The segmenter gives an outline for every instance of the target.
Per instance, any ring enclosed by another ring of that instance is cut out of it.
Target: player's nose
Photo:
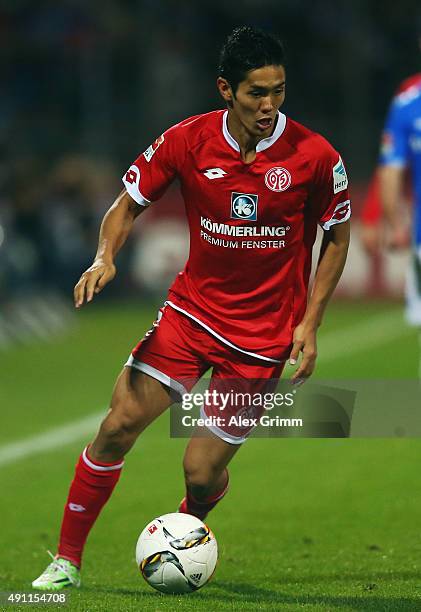
[[[272,111],[274,107],[273,104],[272,99],[269,95],[265,97],[261,98],[261,102],[260,111],[268,113]]]

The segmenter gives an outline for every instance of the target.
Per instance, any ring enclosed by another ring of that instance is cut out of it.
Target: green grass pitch
[[[221,610],[350,611],[421,610],[421,442],[416,439],[288,439],[251,439],[231,463],[231,489],[228,496],[207,519],[219,542],[219,562],[213,580],[199,592],[184,596],[161,595],[149,588],[140,576],[134,560],[134,545],[141,530],[152,517],[175,510],[183,492],[181,460],[186,441],[168,438],[168,418],[164,415],[139,440],[129,456],[118,486],[90,536],[84,560],[82,589],[68,592],[69,602],[65,607],[46,608],[88,612],[100,611]],[[65,336],[50,342],[15,348],[0,354],[1,446],[25,439],[106,408],[115,377],[133,345],[150,325],[155,313],[150,307],[129,305],[116,307],[92,304],[78,315],[78,325]],[[0,591],[30,591],[30,583],[48,564],[46,549],[54,551],[65,498],[75,462],[86,440],[81,440],[1,466],[1,530]],[[417,334],[400,321],[401,305],[333,303],[321,330],[319,376],[333,378],[362,377],[416,378],[417,372]],[[363,327],[369,319],[388,318],[402,330],[388,341],[386,324],[383,341]],[[26,605],[4,609],[41,609]],[[323,345],[331,354],[323,357]],[[341,346],[335,347],[335,333]]]

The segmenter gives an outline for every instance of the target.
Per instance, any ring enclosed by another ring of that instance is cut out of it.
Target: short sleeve
[[[409,159],[409,142],[406,124],[406,115],[405,111],[406,105],[406,96],[408,96],[408,92],[404,92],[395,98],[391,105],[382,135],[380,155],[379,161],[380,165],[389,165],[402,166],[406,165]]]
[[[160,198],[177,175],[184,162],[186,153],[185,146],[177,125],[171,128],[154,141],[132,164],[122,178],[123,183],[130,196],[140,205],[147,206],[152,202]]]
[[[333,225],[347,221],[351,215],[351,204],[348,189],[348,179],[344,163],[340,155],[325,141],[325,146],[321,147],[317,156],[313,188],[311,196],[311,206],[319,224],[325,231],[329,230]]]

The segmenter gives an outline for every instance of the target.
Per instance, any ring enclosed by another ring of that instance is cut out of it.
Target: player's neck
[[[228,130],[231,135],[236,141],[240,148],[241,156],[244,162],[249,163],[253,162],[256,156],[256,147],[259,141],[269,136],[259,137],[251,134],[239,120],[237,116],[229,110],[228,112],[227,123]]]
[[[251,163],[256,158],[256,146],[260,139],[250,134],[234,113],[228,111],[227,126],[229,132],[239,145],[242,159],[247,163]]]

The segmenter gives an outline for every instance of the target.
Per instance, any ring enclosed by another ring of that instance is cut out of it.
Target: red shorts
[[[158,318],[145,336],[134,349],[126,364],[139,370],[158,380],[176,392],[180,397],[189,392],[208,369],[213,368],[208,392],[215,390],[219,393],[225,392],[225,397],[229,398],[227,392],[232,391],[239,395],[248,394],[253,396],[269,392],[276,384],[282,372],[284,363],[275,363],[252,357],[232,348],[216,338],[198,323],[167,305],[160,310]],[[207,427],[216,435],[227,442],[237,444],[242,443],[254,426],[238,425],[239,420],[247,423],[246,418],[257,419],[263,414],[264,407],[226,399],[221,409],[221,403],[208,401],[202,408],[202,418],[214,417]]]

